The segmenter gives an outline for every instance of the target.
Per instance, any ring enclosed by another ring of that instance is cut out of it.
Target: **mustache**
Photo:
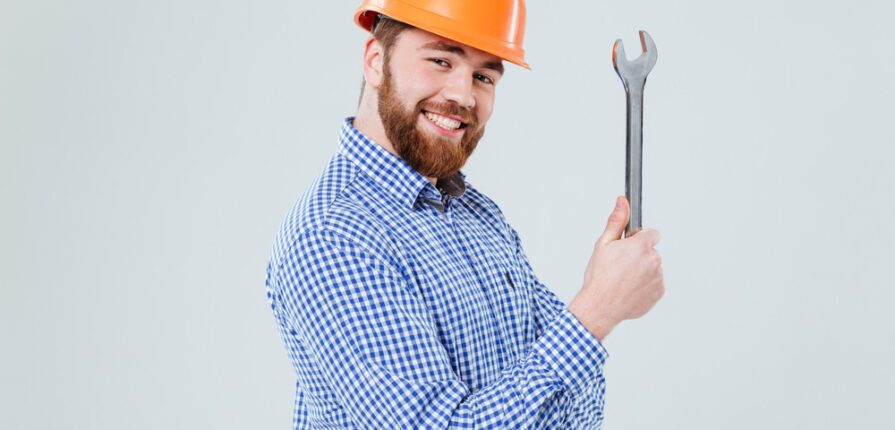
[[[478,121],[477,116],[473,110],[462,107],[455,103],[445,102],[424,101],[419,103],[418,108],[422,110],[449,115],[459,118],[464,123],[468,125],[477,125]]]

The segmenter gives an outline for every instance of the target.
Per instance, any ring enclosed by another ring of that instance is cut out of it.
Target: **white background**
[[[607,2],[529,0],[525,48],[532,71],[509,65],[487,133],[465,169],[468,179],[498,202],[519,233],[539,276],[567,302],[577,291],[594,241],[603,230],[615,196],[624,194],[624,92],[609,60],[612,41],[622,37],[631,56],[637,52],[636,30],[647,29],[658,45],[659,59],[645,89],[643,225],[660,230],[667,294],[647,317],[623,323],[608,338],[606,429],[895,429],[895,319],[892,315],[895,200],[895,142],[891,129],[895,96],[892,4],[881,1],[673,1]],[[350,20],[358,1],[62,0],[0,0],[0,367],[0,429],[288,429],[294,392],[292,371],[266,302],[263,285],[268,250],[281,219],[336,149],[339,122],[354,111],[361,79],[362,32]]]

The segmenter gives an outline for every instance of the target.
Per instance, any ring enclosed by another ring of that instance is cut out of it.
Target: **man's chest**
[[[485,385],[498,376],[502,370],[520,358],[535,340],[531,291],[509,236],[500,226],[489,222],[468,207],[457,204],[452,207],[448,217],[431,212],[413,212],[394,224],[392,237],[397,248],[402,250],[405,275],[409,284],[415,286],[434,319],[438,333],[456,373],[473,388]]]

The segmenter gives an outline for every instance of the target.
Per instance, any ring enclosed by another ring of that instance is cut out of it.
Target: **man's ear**
[[[378,40],[371,36],[368,39],[365,45],[363,64],[363,71],[366,82],[372,87],[378,90],[383,78],[383,58],[384,54],[382,45]]]

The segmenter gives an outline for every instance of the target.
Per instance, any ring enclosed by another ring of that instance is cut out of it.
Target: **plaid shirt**
[[[602,369],[608,352],[535,276],[514,230],[495,203],[468,183],[461,172],[433,184],[354,128],[352,116],[343,121],[338,150],[313,185],[303,194],[283,222],[272,248],[266,283],[268,298],[297,378],[293,428],[522,428],[600,428],[602,421],[605,386]]]

